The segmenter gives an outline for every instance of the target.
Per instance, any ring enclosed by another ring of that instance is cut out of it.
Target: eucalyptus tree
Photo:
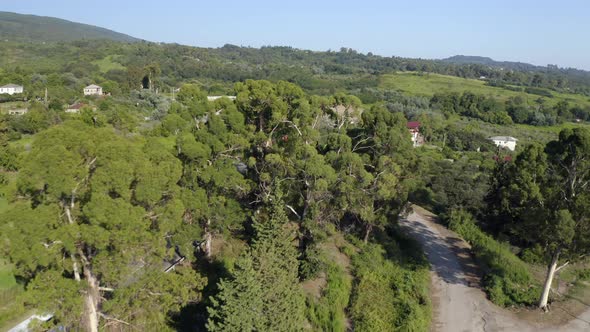
[[[590,130],[583,128],[562,130],[559,135],[559,139],[548,143],[544,150],[540,145],[529,146],[519,154],[514,163],[503,167],[503,172],[497,172],[488,199],[488,212],[494,221],[502,218],[509,221],[502,227],[516,235],[515,239],[526,245],[539,244],[543,249],[548,261],[546,279],[539,302],[539,307],[547,311],[550,291],[555,272],[568,265],[570,261],[576,261],[590,252],[590,167]],[[565,262],[559,267],[560,260]]]

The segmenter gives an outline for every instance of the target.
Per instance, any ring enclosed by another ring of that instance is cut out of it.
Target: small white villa
[[[84,88],[84,95],[88,96],[89,95],[102,95],[103,93],[102,87],[92,84],[94,85],[90,85]]]
[[[491,140],[495,143],[496,146],[509,149],[510,151],[514,151],[515,150],[518,139],[508,136],[496,136],[488,138]]]
[[[0,86],[0,94],[7,94],[11,95],[21,93],[25,92],[24,91],[24,87],[19,85],[13,84],[6,84],[8,85]]]

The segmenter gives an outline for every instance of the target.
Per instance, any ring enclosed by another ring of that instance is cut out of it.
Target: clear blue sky
[[[228,43],[247,46],[286,45],[298,48],[317,50],[338,49],[343,46],[380,55],[428,58],[442,58],[457,54],[490,56],[495,59],[527,62],[540,65],[555,64],[590,70],[590,0],[422,0],[390,1],[384,0],[342,1],[300,0],[285,1],[257,0],[194,1],[184,0],[96,0],[92,1],[56,0],[1,0],[0,10],[56,17],[104,27],[152,41],[173,42],[197,46],[216,47]]]

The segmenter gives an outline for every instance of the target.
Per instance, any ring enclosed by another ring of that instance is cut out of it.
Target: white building
[[[514,151],[516,147],[517,139],[513,137],[507,136],[495,136],[488,139],[492,140],[495,144],[496,146],[509,149],[510,151]]]
[[[24,108],[20,109],[16,109],[8,110],[8,114],[11,115],[16,115],[18,116],[26,114],[28,111],[28,109]]]
[[[8,85],[0,86],[0,94],[7,94],[11,95],[21,93],[25,92],[23,86],[18,85],[14,84],[6,84]]]
[[[236,98],[236,96],[207,96],[208,101],[214,101],[221,98],[227,98],[231,100],[235,100]]]
[[[94,85],[90,85],[84,88],[84,95],[88,96],[89,95],[102,95],[103,93],[102,87],[92,84]]]

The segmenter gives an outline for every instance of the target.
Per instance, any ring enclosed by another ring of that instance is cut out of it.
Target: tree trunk
[[[81,280],[80,274],[77,261],[74,255],[70,253],[70,257],[72,261],[74,277],[77,282],[80,282]]]
[[[264,122],[263,112],[260,112],[258,117],[259,123],[259,131],[262,132],[263,132]]]
[[[86,330],[92,332],[98,332],[98,319],[99,287],[98,282],[91,270],[90,265],[87,259],[83,258],[84,264],[84,275],[88,285],[85,296],[84,324],[83,324]]]
[[[551,287],[554,276],[556,269],[560,253],[560,248],[552,255],[552,260],[548,268],[547,274],[542,294],[539,303],[539,308],[543,309],[544,311],[548,311],[548,300]]]
[[[71,213],[70,207],[72,207],[73,208],[75,203],[73,194],[72,193],[72,197],[69,207],[68,205],[64,203],[65,212],[68,220],[68,222],[70,225],[74,224],[74,220]],[[70,257],[72,261],[73,266],[72,266],[75,279],[78,283],[81,279],[77,261],[74,254],[70,252]]]
[[[206,258],[209,259],[211,258],[211,248],[212,236],[210,230],[210,220],[207,220],[207,225],[205,231],[206,232],[205,237],[205,247],[204,249]]]
[[[373,226],[371,224],[367,224],[365,232],[364,241],[364,243],[368,243],[368,240]]]

